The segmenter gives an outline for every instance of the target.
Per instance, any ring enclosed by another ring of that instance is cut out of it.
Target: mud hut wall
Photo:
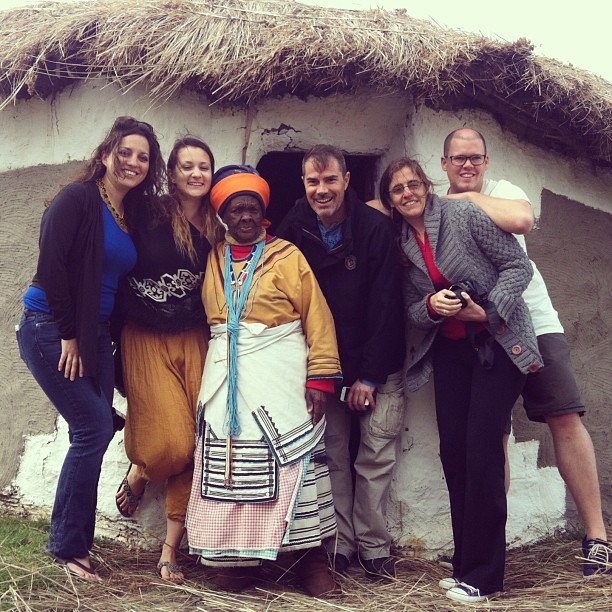
[[[230,111],[208,105],[204,99],[194,94],[184,94],[160,107],[153,108],[143,89],[135,89],[127,94],[121,94],[115,87],[99,80],[61,92],[51,100],[19,100],[15,106],[7,108],[0,113],[0,131],[2,143],[0,150],[0,171],[35,166],[42,164],[61,164],[74,160],[88,159],[92,151],[103,138],[117,116],[130,115],[153,124],[163,152],[166,156],[175,138],[188,133],[193,133],[214,144],[214,153],[222,163],[234,162],[243,145],[246,112],[238,109]]]
[[[258,105],[250,130],[247,162],[255,166],[261,157],[271,151],[305,151],[320,143],[329,143],[352,154],[385,155],[391,150],[399,150],[405,141],[404,126],[410,102],[409,96],[382,97],[365,92],[358,96],[335,96],[331,98],[310,98],[303,100],[288,96],[277,100],[270,100]]]
[[[439,163],[441,144],[447,132],[462,125],[472,125],[486,134],[492,159],[489,175],[494,178],[504,177],[524,187],[538,211],[542,187],[586,202],[596,208],[609,211],[610,175],[595,176],[588,164],[566,161],[513,139],[487,113],[446,113],[414,108],[405,96],[376,96],[367,91],[358,95],[306,100],[288,97],[266,101],[248,110],[209,107],[199,95],[183,95],[158,108],[150,108],[143,90],[121,95],[111,87],[94,82],[62,93],[51,102],[27,101],[0,113],[0,183],[11,188],[0,190],[2,236],[18,235],[19,250],[5,248],[1,256],[8,294],[1,313],[2,331],[1,375],[13,383],[3,396],[0,422],[2,456],[14,459],[0,462],[0,489],[9,485],[24,502],[47,508],[52,504],[54,484],[65,449],[65,431],[55,432],[55,415],[18,358],[12,334],[21,295],[34,269],[42,184],[47,187],[67,179],[72,173],[67,161],[86,159],[117,115],[130,114],[154,124],[166,155],[175,137],[188,132],[199,134],[211,144],[219,165],[243,161],[256,165],[261,156],[273,150],[303,150],[317,142],[330,142],[352,153],[380,155],[379,170],[397,156],[417,154],[429,174],[443,182]],[[421,394],[409,397],[406,424],[389,507],[389,523],[397,540],[433,551],[447,547],[450,541],[447,498],[439,462],[431,389],[425,388]],[[510,496],[509,540],[520,544],[540,537],[563,525],[566,506],[565,489],[556,469],[538,459],[539,441],[530,439],[510,445],[513,480]],[[110,534],[127,532],[136,538],[145,530],[156,532],[162,510],[162,488],[151,491],[149,508],[128,528],[117,519],[112,497],[126,467],[121,436],[117,437],[107,455],[100,486],[99,509]]]

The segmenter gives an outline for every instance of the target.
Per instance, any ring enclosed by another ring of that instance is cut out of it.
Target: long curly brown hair
[[[130,230],[135,228],[140,219],[150,217],[156,200],[162,192],[166,174],[165,167],[156,135],[151,125],[128,116],[119,116],[104,139],[93,152],[91,157],[79,175],[75,178],[75,182],[86,182],[101,179],[105,174],[107,170],[102,160],[104,156],[112,155],[118,167],[117,151],[122,139],[127,136],[136,134],[144,137],[149,143],[149,169],[143,182],[129,191],[124,198],[126,224]]]

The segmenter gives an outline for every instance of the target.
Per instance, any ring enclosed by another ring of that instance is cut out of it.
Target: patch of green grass
[[[35,555],[39,560],[42,550],[48,541],[49,522],[41,519],[35,520],[9,516],[0,517],[0,555],[3,557],[9,557],[15,561],[30,561]]]
[[[18,593],[28,593],[39,588],[44,590],[48,585],[48,580],[57,577],[59,568],[53,567],[43,551],[48,539],[49,521],[27,519],[2,515],[0,519],[0,610],[15,609],[14,595]]]

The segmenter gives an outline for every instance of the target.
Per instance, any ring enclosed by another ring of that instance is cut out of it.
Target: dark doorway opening
[[[303,152],[272,152],[263,156],[257,165],[257,170],[265,180],[269,183],[271,192],[270,201],[267,217],[271,223],[271,229],[272,233],[296,201],[304,195],[304,188],[301,178],[302,172],[301,167]],[[347,167],[351,174],[350,185],[356,192],[359,199],[364,202],[376,198],[376,180],[379,157],[370,155],[345,155]]]

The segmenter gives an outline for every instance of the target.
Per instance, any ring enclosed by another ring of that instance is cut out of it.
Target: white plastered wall
[[[541,191],[545,188],[555,193],[612,214],[612,170],[594,167],[589,161],[569,159],[522,141],[512,133],[503,130],[491,116],[481,111],[471,110],[456,112],[436,112],[426,108],[422,108],[411,117],[409,128],[412,137],[406,140],[406,154],[417,157],[433,180],[445,184],[446,176],[440,166],[443,142],[447,134],[458,127],[472,127],[482,132],[487,141],[487,151],[490,157],[488,177],[495,179],[504,178],[522,187],[532,202],[537,216],[540,212]]]
[[[611,213],[612,175],[600,172],[596,177],[587,163],[568,161],[526,143],[503,131],[489,115],[479,112],[435,112],[425,108],[415,109],[407,95],[381,96],[366,91],[359,95],[304,100],[288,97],[263,102],[246,111],[207,106],[206,100],[194,94],[185,94],[163,105],[153,108],[141,89],[124,94],[97,81],[59,93],[52,102],[36,100],[22,101],[0,113],[0,171],[86,159],[118,115],[131,115],[154,124],[165,156],[175,138],[189,132],[203,137],[212,147],[219,166],[244,161],[255,166],[261,157],[270,151],[303,150],[319,142],[329,142],[349,152],[381,156],[380,169],[399,155],[416,155],[432,178],[444,182],[439,163],[443,138],[455,127],[472,126],[486,134],[491,160],[490,177],[506,178],[522,186],[538,210],[542,187]],[[431,385],[409,398],[405,427],[389,505],[389,524],[399,544],[409,544],[431,555],[450,547],[451,539],[447,497],[438,455]],[[537,442],[516,443],[511,439],[510,454],[513,478],[509,499],[508,537],[511,543],[522,544],[543,536],[564,525],[565,487],[555,468],[537,468]],[[114,493],[127,468],[121,434],[116,435],[104,462],[99,492],[99,532],[124,536],[157,548],[163,522],[163,486],[151,487],[136,520],[119,519],[114,506]],[[61,423],[53,434],[28,437],[19,473],[11,485],[25,504],[47,509],[52,505],[55,485],[67,443],[65,427]]]

